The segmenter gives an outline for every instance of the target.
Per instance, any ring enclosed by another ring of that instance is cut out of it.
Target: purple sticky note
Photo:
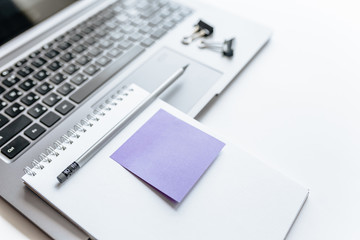
[[[217,139],[179,119],[165,111],[161,109],[156,113],[134,134],[110,156],[113,159],[128,170],[177,202],[181,202],[186,195],[217,156],[225,144]]]

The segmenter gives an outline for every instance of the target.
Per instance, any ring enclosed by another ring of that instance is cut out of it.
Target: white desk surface
[[[358,1],[354,0],[275,0],[271,1],[259,0],[206,0],[210,3],[271,27],[274,32],[270,42],[257,57],[217,99],[198,117],[200,121],[224,135],[228,136],[262,160],[310,189],[310,196],[288,237],[289,240],[318,239],[360,239],[360,104],[360,18]],[[0,239],[49,239],[44,234],[2,200],[0,198]]]

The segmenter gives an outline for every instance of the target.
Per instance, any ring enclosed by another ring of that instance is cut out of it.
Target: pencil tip
[[[188,63],[187,65],[183,66],[183,70],[186,70],[189,65]]]

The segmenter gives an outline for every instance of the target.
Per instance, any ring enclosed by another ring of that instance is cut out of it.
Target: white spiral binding
[[[42,169],[44,168],[44,164],[43,166],[39,161],[35,159],[35,160],[32,161],[32,164],[33,168]]]
[[[106,115],[106,112],[111,111],[111,107],[118,105],[118,103],[123,101],[124,97],[129,95],[128,91],[132,93],[133,89],[124,87],[112,95],[107,99],[100,106],[93,110],[93,112],[89,114],[84,118],[77,123],[63,135],[51,145],[47,147],[45,151],[39,155],[38,159],[34,159],[31,163],[32,167],[26,166],[23,170],[25,174],[32,176],[36,176],[36,172],[33,168],[40,170],[44,169],[45,167],[44,163],[49,163],[52,161],[52,157],[57,157],[61,154],[60,152],[66,150],[66,145],[70,145],[82,135],[78,133],[86,133],[87,129],[93,127],[96,122],[100,121],[102,117]]]

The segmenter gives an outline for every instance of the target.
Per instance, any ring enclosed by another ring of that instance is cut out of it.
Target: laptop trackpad
[[[150,92],[154,91],[155,89],[178,69],[187,64],[190,64],[185,73],[171,86],[161,95],[161,99],[172,105],[187,114],[193,107],[210,89],[221,77],[223,73],[202,64],[168,48],[164,48],[160,50],[128,77],[127,77],[123,83],[127,84],[134,83]]]

